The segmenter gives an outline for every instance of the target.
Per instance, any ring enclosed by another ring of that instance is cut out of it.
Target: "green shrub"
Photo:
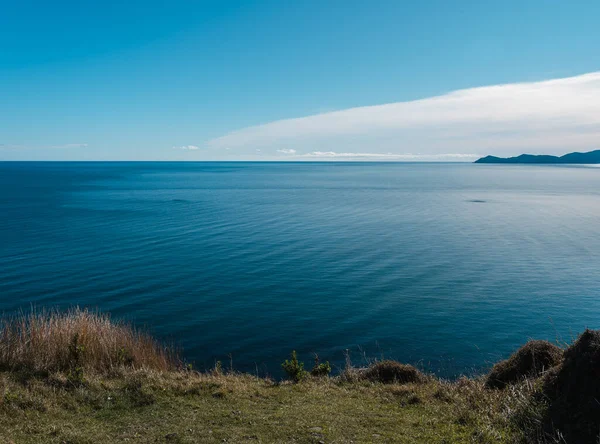
[[[282,369],[285,371],[289,378],[295,382],[299,382],[304,379],[308,373],[304,369],[304,363],[299,361],[298,361],[295,349],[291,354],[291,360],[285,360],[282,364]]]
[[[311,375],[317,377],[321,377],[328,376],[331,372],[331,367],[328,361],[324,363],[320,363],[318,355],[315,355],[315,364],[313,368],[311,370]]]

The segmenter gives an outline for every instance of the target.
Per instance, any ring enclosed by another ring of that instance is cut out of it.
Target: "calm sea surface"
[[[480,370],[530,338],[569,340],[586,327],[600,328],[600,168],[585,167],[386,163],[0,163],[0,311],[7,313],[29,308],[79,305],[111,312],[114,317],[131,320],[161,338],[182,346],[185,357],[201,368],[211,367],[218,358],[228,367],[231,355],[236,369],[280,376],[279,364],[293,348],[309,366],[313,352],[341,366],[347,348],[354,362],[383,356],[417,364],[446,376]]]

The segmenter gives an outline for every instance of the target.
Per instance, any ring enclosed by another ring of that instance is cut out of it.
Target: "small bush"
[[[320,363],[318,355],[315,355],[315,364],[311,370],[311,375],[317,377],[321,377],[328,376],[331,372],[331,367],[328,361],[324,363]]]
[[[531,340],[522,347],[507,359],[496,364],[487,376],[485,384],[487,388],[503,389],[506,385],[516,383],[526,378],[537,377],[546,371],[560,363],[563,354],[563,350],[547,341],[537,340]]]
[[[304,363],[299,361],[298,361],[296,352],[295,350],[291,352],[290,360],[285,360],[282,364],[282,369],[285,371],[289,378],[295,382],[299,382],[304,379],[308,373],[304,369]]]
[[[317,377],[321,377],[328,376],[331,372],[331,367],[328,361],[324,362],[326,363],[321,363],[317,366],[313,367],[311,370],[311,375]]]
[[[390,383],[399,383],[422,382],[426,379],[425,376],[414,367],[409,365],[390,360],[384,360],[371,365],[364,373],[364,378],[375,382]]]

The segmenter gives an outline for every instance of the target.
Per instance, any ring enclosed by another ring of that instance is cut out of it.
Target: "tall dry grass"
[[[77,308],[64,312],[53,310],[33,311],[29,313],[0,319],[0,367],[6,369],[22,369],[34,371],[66,371],[76,367],[92,372],[105,373],[124,367],[164,371],[172,369],[176,366],[176,355],[172,350],[163,346],[146,333],[140,331],[125,323],[111,320],[108,315]]]

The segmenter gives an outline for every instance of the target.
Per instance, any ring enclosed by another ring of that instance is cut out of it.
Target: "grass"
[[[557,346],[546,341],[536,340],[530,340],[508,359],[495,364],[487,376],[486,382],[486,386],[490,388],[503,388],[509,384],[517,382],[525,376],[535,378],[544,374],[547,370],[560,364],[563,357],[563,350]]]
[[[499,392],[484,390],[482,382],[472,381],[450,384],[432,380],[425,384],[382,384],[363,381],[348,383],[336,378],[308,378],[299,384],[279,383],[242,374],[216,375],[191,372],[160,372],[144,370],[132,370],[108,377],[89,377],[84,385],[73,387],[62,373],[53,374],[46,378],[24,378],[13,371],[0,375],[0,442],[31,443],[203,442],[397,442],[415,443],[516,442],[518,433],[507,414],[509,404]]]
[[[174,355],[147,335],[98,313],[75,309],[66,313],[44,312],[7,319],[0,323],[0,443],[79,443],[166,442],[185,443],[208,442],[326,442],[485,443],[554,442],[539,432],[546,405],[533,395],[539,392],[539,380],[523,380],[502,390],[491,390],[485,387],[485,378],[447,382],[420,374],[413,367],[385,361],[363,370],[348,368],[338,377],[309,375],[293,357],[287,364],[303,371],[302,378],[282,382],[235,373],[224,373],[220,367],[213,372],[201,373],[183,368]]]
[[[44,372],[60,370],[71,370],[75,367],[88,371],[105,373],[124,366],[139,369],[148,369],[166,371],[174,368],[177,361],[175,355],[148,335],[135,329],[127,324],[112,321],[108,315],[75,308],[63,313],[56,311],[43,311],[6,318],[0,321],[0,369],[25,369],[36,372]]]

